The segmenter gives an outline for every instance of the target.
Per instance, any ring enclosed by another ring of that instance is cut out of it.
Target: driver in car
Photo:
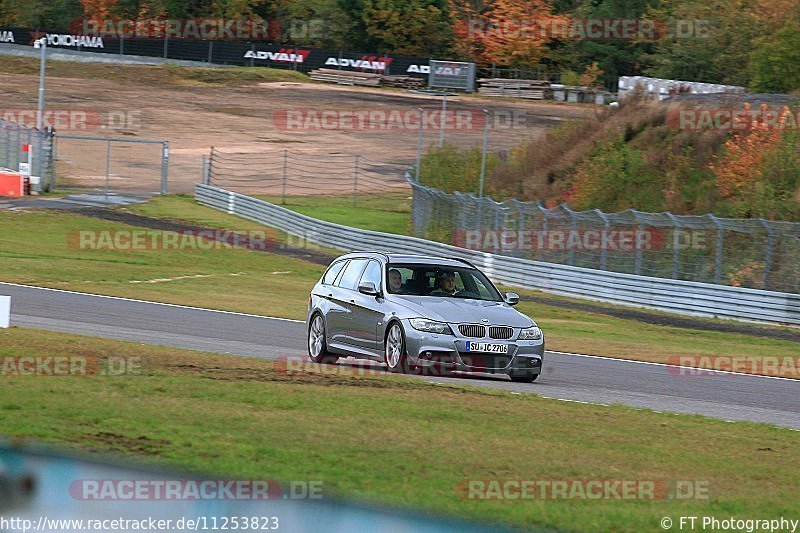
[[[457,293],[456,286],[455,273],[453,272],[446,271],[440,273],[437,279],[437,288],[432,291],[429,295],[434,296],[452,296]]]

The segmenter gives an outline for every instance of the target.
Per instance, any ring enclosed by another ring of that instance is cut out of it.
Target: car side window
[[[365,266],[368,260],[364,259],[355,259],[349,261],[338,281],[336,283],[337,287],[354,290]]]
[[[381,290],[381,266],[379,262],[374,260],[370,260],[359,282],[359,284],[363,282],[372,282],[378,290]]]
[[[339,261],[330,266],[324,275],[322,281],[323,284],[328,285],[333,284],[334,281],[339,273],[345,265],[347,261]]]

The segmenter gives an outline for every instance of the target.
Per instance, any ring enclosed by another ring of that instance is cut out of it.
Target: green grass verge
[[[281,255],[237,250],[192,250],[138,251],[80,250],[70,244],[71,235],[80,230],[130,230],[139,229],[66,212],[34,211],[30,212],[0,212],[0,280],[86,292],[298,319],[305,318],[308,293],[323,271],[323,266]],[[535,292],[521,291],[523,300],[517,309],[535,318],[545,332],[548,349],[663,362],[675,356],[704,356],[791,357],[797,355],[797,343],[736,334],[693,330],[653,325],[539,303]],[[243,231],[258,229],[277,237],[277,233],[258,224],[195,204],[187,197],[164,197],[129,209],[141,214],[187,220],[201,225]]]
[[[362,195],[292,196],[288,197],[257,195],[257,197],[299,213],[325,221],[362,229],[406,235],[410,235],[412,199],[409,192]]]
[[[281,255],[274,255],[238,249],[213,249],[147,250],[127,251],[78,249],[76,237],[79,231],[130,231],[143,229],[64,212],[52,211],[39,211],[24,213],[0,213],[0,261],[3,265],[1,280],[86,292],[229,310],[246,309],[252,313],[285,317],[303,317],[307,306],[308,292],[320,275],[323,267],[309,262]],[[260,227],[268,235],[276,236],[276,232]]]
[[[146,462],[250,479],[323,480],[325,493],[391,505],[527,527],[542,526],[567,531],[658,531],[661,517],[717,515],[743,518],[792,516],[800,487],[800,434],[788,430],[753,423],[728,423],[696,416],[663,414],[617,406],[584,405],[503,392],[435,385],[400,376],[335,377],[320,373],[289,375],[275,372],[270,361],[224,356],[20,328],[0,331],[1,356],[138,357],[141,375],[48,377],[0,376],[0,426],[5,436],[33,438],[68,447],[120,453]],[[467,480],[691,480],[707,483],[710,499],[638,501],[600,500],[564,500],[486,501],[462,499],[454,489]]]
[[[47,63],[47,76],[89,79],[102,79],[162,86],[193,85],[243,86],[266,82],[308,82],[312,81],[305,74],[290,70],[259,67],[188,67],[171,64],[157,66],[143,65],[123,65],[53,60],[49,59]],[[23,57],[1,56],[0,72],[10,74],[22,74],[33,75],[39,73],[39,59]]]

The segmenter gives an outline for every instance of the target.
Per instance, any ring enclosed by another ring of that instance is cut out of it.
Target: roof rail
[[[383,255],[387,260],[388,262],[389,258],[389,252],[379,251],[374,251],[366,250],[368,251],[354,252],[351,253],[371,253]]]
[[[474,268],[478,268],[476,266],[469,261],[465,259],[457,257],[448,257],[448,259],[449,259],[462,262]]]

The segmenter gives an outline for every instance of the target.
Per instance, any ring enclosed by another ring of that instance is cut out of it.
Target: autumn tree
[[[794,218],[800,210],[792,197],[799,183],[800,158],[797,153],[800,146],[797,131],[796,114],[786,108],[779,112],[767,110],[763,105],[759,113],[753,113],[747,129],[736,133],[725,143],[721,154],[715,156],[709,166],[715,176],[718,193],[727,203],[729,215],[743,217]],[[768,112],[774,114],[770,120],[764,119]]]
[[[463,55],[485,64],[493,63],[502,66],[518,67],[535,65],[541,61],[547,52],[547,43],[551,40],[553,24],[565,18],[554,15],[550,0],[492,0],[484,6],[474,4],[464,0],[451,0],[451,8],[457,18],[454,29],[459,49]]]

